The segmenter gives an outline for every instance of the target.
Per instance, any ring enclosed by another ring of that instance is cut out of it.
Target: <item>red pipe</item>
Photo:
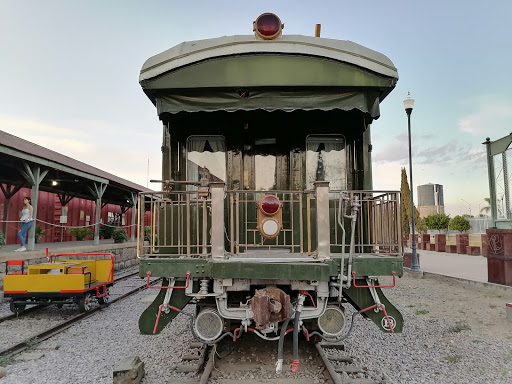
[[[147,288],[158,289],[185,289],[189,287],[191,273],[189,272],[186,273],[186,285],[184,286],[179,287],[173,286],[150,286],[150,279],[151,273],[149,270],[147,273]]]
[[[306,340],[307,341],[309,342],[310,341],[309,337],[309,333],[307,329],[303,326],[303,333],[305,334]]]
[[[390,329],[391,333],[394,333],[394,330],[388,316],[384,305],[382,304],[380,304],[380,308],[381,308],[383,312],[387,322]],[[373,305],[360,311],[360,313],[363,313],[372,309],[376,308],[379,305],[375,304]]]
[[[242,327],[238,328],[237,327],[234,331],[233,337],[233,341],[236,342],[237,338],[237,331],[240,331],[241,334],[242,330]]]
[[[394,330],[386,312],[385,307],[382,303],[381,306],[381,307],[387,322],[390,329],[390,332],[393,333],[394,333]]]
[[[356,288],[391,288],[395,287],[395,283],[396,273],[397,272],[393,271],[391,273],[393,277],[393,285],[386,286],[382,285],[376,286],[372,286],[364,285],[360,286],[356,285],[355,281],[356,277],[356,273],[354,270],[352,273],[353,280],[353,284],[352,285]]]
[[[159,307],[159,311],[157,316],[153,332],[153,334],[156,334],[157,329],[161,315],[162,309],[163,311],[164,304],[161,304]],[[167,307],[177,312],[180,312],[181,310],[175,307],[168,305],[167,306]]]
[[[300,291],[300,294],[309,296],[310,300],[311,299],[313,307],[317,308],[316,307],[316,305],[313,298],[312,298],[311,294],[306,291]]]
[[[293,375],[297,374],[297,373],[299,369],[299,359],[294,359],[290,365],[291,371]]]

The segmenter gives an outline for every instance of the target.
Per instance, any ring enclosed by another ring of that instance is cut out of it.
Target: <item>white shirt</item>
[[[30,210],[27,208],[26,208],[22,210],[22,214],[20,220],[20,221],[25,222],[31,221],[33,219],[30,216]]]

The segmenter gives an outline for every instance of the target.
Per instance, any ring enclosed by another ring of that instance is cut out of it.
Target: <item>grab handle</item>
[[[147,288],[156,289],[185,289],[189,287],[191,273],[189,272],[186,273],[186,285],[184,286],[179,287],[175,286],[151,286],[150,283],[150,279],[151,273],[149,270],[147,273]]]
[[[387,285],[389,286],[381,285],[376,285],[372,286],[368,285],[362,285],[360,286],[356,285],[355,280],[356,282],[356,273],[354,270],[352,273],[353,280],[353,284],[352,285],[356,288],[391,288],[395,287],[396,273],[397,272],[393,271],[391,273],[393,277],[393,285]]]

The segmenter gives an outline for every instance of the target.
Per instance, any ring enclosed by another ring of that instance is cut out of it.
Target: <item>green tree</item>
[[[447,229],[449,225],[450,220],[449,216],[443,213],[438,213],[440,214],[433,214],[426,217],[425,216],[425,221],[426,227],[430,230],[440,230]]]
[[[404,235],[410,234],[411,230],[411,197],[406,171],[404,167],[401,170],[401,219],[402,231]],[[423,234],[426,230],[424,223],[420,216],[419,212],[414,205],[415,231]]]
[[[483,213],[485,215],[489,215],[489,214],[491,210],[491,202],[489,197],[487,197],[483,199],[487,204],[487,206],[482,207],[479,213],[481,214]]]
[[[456,230],[461,232],[468,231],[471,227],[470,223],[466,218],[459,216],[455,216],[454,218],[450,220],[448,228],[451,230]]]
[[[401,189],[400,187],[401,194],[401,221],[402,231],[405,235],[410,234],[411,221],[410,209],[411,202],[410,197],[410,191],[405,168],[401,168]]]

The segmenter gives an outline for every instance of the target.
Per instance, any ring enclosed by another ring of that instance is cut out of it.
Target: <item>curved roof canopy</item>
[[[39,167],[48,173],[39,186],[42,191],[93,200],[97,199],[92,192],[95,183],[99,184],[108,185],[101,201],[127,207],[131,206],[131,196],[140,192],[149,192],[149,189],[89,165],[0,130],[0,183],[21,186],[30,186],[23,174],[33,167]],[[57,181],[56,185],[52,185],[52,181]]]
[[[386,56],[352,42],[296,35],[287,35],[274,40],[261,40],[253,36],[232,36],[182,43],[147,60],[141,70],[139,81],[147,95],[157,107],[159,114],[166,112],[170,113],[224,110],[228,111],[260,109],[269,110],[321,109],[325,110],[336,109],[347,110],[357,108],[375,118],[379,115],[378,105],[394,87],[398,79],[398,73],[393,64]]]

